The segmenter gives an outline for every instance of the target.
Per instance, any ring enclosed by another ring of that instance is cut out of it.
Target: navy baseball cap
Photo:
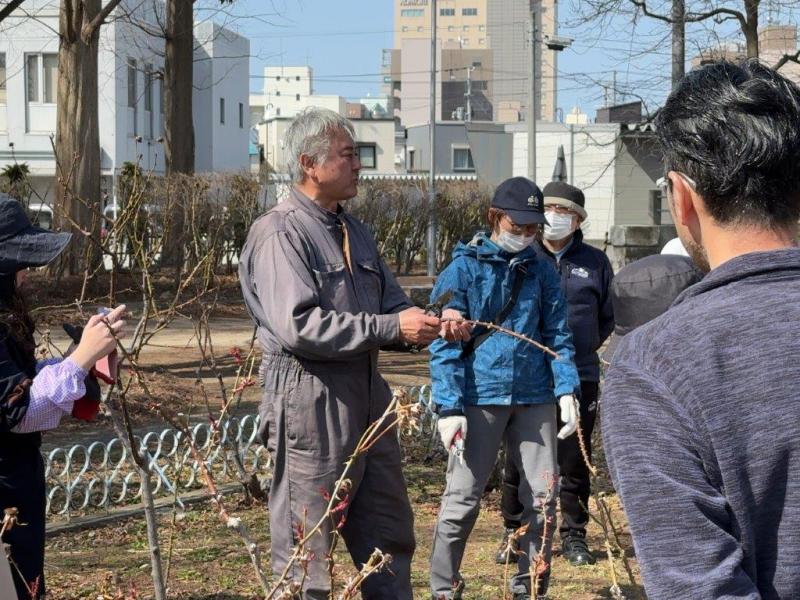
[[[675,300],[682,292],[702,279],[704,275],[689,258],[676,255],[658,255],[648,256],[625,266],[615,275],[611,283],[610,292],[614,315],[615,328],[601,359],[606,363],[610,363],[620,340],[630,332],[654,319],[667,311]]]
[[[29,267],[38,267],[47,265],[61,253],[70,241],[72,234],[51,231],[32,225],[21,204],[16,200],[4,194],[0,194],[0,274],[9,275]]]
[[[500,209],[507,214],[516,225],[548,224],[544,214],[544,197],[542,192],[535,183],[524,177],[513,177],[502,182],[496,189],[490,206]]]

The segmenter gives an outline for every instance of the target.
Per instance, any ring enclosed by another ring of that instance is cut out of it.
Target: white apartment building
[[[17,11],[0,25],[0,168],[15,161],[28,163],[34,188],[45,198],[51,193],[56,167],[50,138],[55,134],[58,57],[58,27],[59,3],[54,0],[27,0],[25,12]],[[101,156],[102,189],[113,196],[115,178],[125,162],[139,162],[143,168],[158,174],[164,173],[163,126],[163,40],[122,19],[112,19],[101,28],[98,62],[99,125]],[[246,170],[249,165],[248,63],[249,43],[247,39],[211,23],[198,23],[195,27],[194,95],[195,159],[197,172]],[[154,11],[164,6],[123,0],[124,10],[135,11],[135,18],[155,26],[157,21]]]
[[[313,72],[310,66],[273,66],[264,68],[264,110],[265,118],[276,117],[293,117],[306,108],[311,106],[330,109],[342,115],[346,114],[346,98],[336,95],[315,95],[313,88]]]
[[[263,157],[273,173],[285,174],[285,158],[283,152],[283,139],[286,129],[297,114],[309,107],[326,108],[347,117],[347,103],[344,97],[336,95],[314,95],[313,70],[308,66],[295,66],[283,67],[265,67],[263,93],[250,93],[250,111],[251,119],[258,131],[258,142],[263,150]],[[355,130],[363,173],[384,174],[396,172],[395,126],[393,118],[385,113],[386,99],[371,98],[369,108],[384,106],[382,110],[372,110],[373,118],[350,118]]]

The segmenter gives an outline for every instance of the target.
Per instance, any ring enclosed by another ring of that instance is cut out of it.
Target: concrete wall
[[[370,172],[379,173],[394,173],[395,128],[394,119],[352,119],[357,142],[374,143],[376,147],[376,169],[363,169],[364,173]]]
[[[400,113],[402,125],[406,127],[417,126],[430,121],[430,39],[407,39],[402,42],[400,57],[401,66]],[[436,119],[441,121],[442,113],[441,94],[437,94],[436,101]],[[437,66],[442,64],[441,40],[437,40]],[[441,90],[441,70],[437,68],[437,89]]]
[[[512,175],[512,137],[500,126],[492,124],[452,122],[437,123],[436,138],[436,173],[454,175],[475,173],[481,182],[487,185],[495,185]],[[429,131],[427,125],[407,128],[407,158],[410,151],[414,152],[414,172],[427,172],[429,168]],[[453,148],[470,148],[475,167],[473,171],[455,170],[453,163]]]
[[[540,123],[537,130],[537,170],[535,181],[542,187],[551,181],[559,145],[563,145],[567,164],[569,183],[582,189],[586,197],[586,209],[589,216],[583,227],[586,238],[593,240],[603,240],[613,222],[615,189],[615,181],[613,165],[616,151],[616,138],[619,132],[619,125],[591,125],[570,127],[565,125]],[[513,133],[513,176],[528,176],[527,130],[524,124],[507,126]]]

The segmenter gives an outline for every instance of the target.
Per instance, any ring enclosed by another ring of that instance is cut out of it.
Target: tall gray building
[[[557,67],[556,60],[557,53],[546,48],[542,41],[543,36],[554,36],[556,32],[557,14],[557,0],[488,0],[488,13],[487,17],[488,43],[493,53],[493,92],[494,120],[501,122],[512,122],[526,119],[528,112],[528,95],[532,56],[529,40],[529,22],[532,7],[538,10],[537,17],[538,32],[536,38],[539,45],[537,49],[536,87],[539,95],[537,118],[546,121],[555,121],[555,98]]]

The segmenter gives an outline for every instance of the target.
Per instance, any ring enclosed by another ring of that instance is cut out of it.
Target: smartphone
[[[108,384],[115,384],[118,373],[118,360],[117,350],[115,349],[108,355],[97,361],[95,365],[95,372],[96,376]],[[111,312],[111,308],[102,307],[98,309],[97,314],[105,315]]]

